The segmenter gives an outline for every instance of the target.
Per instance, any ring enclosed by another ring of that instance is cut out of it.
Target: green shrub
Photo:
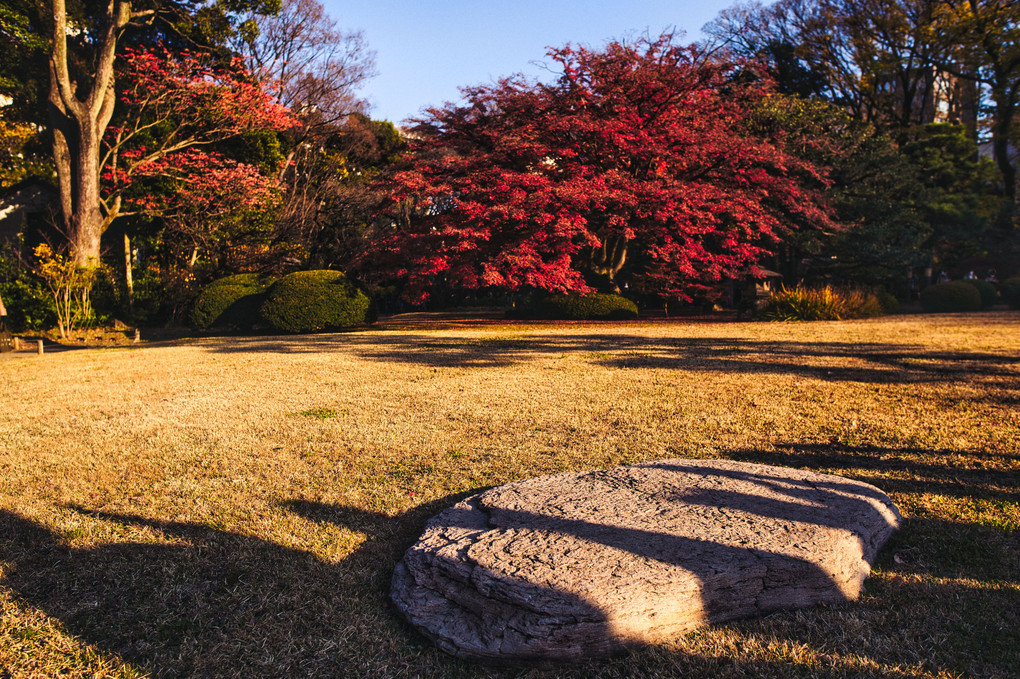
[[[346,329],[374,321],[373,309],[369,298],[352,284],[342,273],[328,270],[296,272],[283,277],[271,286],[261,307],[261,317],[275,329],[282,332],[297,333],[326,331]]]
[[[120,282],[116,279],[121,273],[108,266],[102,266],[99,271],[90,294],[93,310],[92,327],[100,328],[110,326],[117,316],[120,302]]]
[[[24,238],[20,235],[15,239],[0,239],[0,296],[3,300],[8,314],[7,321],[8,330],[16,333],[52,329],[57,323],[57,314],[53,295],[43,279],[33,273],[28,259],[23,254],[25,250]]]
[[[168,296],[165,285],[157,268],[145,266],[133,268],[134,284],[134,299],[133,308],[126,310],[124,319],[129,325],[142,326],[158,325],[163,323],[167,317],[165,300]]]
[[[981,295],[977,287],[968,282],[956,281],[951,281],[930,286],[921,292],[921,302],[923,309],[927,312],[941,313],[946,312],[964,312],[980,310],[982,305]]]
[[[8,312],[7,323],[9,330],[14,333],[48,329],[56,326],[56,314],[53,297],[42,282],[27,275],[4,284],[0,282],[0,295]]]
[[[977,289],[980,295],[982,308],[988,308],[998,303],[998,292],[994,284],[984,280],[978,279],[966,279],[960,282],[963,282],[972,285]]]
[[[1020,309],[1020,276],[1015,276],[1009,278],[1002,282],[1001,287],[1001,295],[1004,302],[1014,309]]]
[[[880,288],[876,293],[878,300],[883,312],[886,314],[894,314],[899,308],[899,301],[896,296],[890,293],[883,288]]]
[[[225,328],[250,329],[260,320],[259,309],[265,298],[264,293],[275,280],[258,274],[249,273],[230,276],[214,281],[202,290],[195,303],[190,316],[193,326],[202,330],[212,328]]]
[[[783,289],[771,297],[758,315],[759,319],[773,321],[798,321],[839,320],[876,317],[885,314],[882,302],[876,293],[852,289],[840,289],[829,286],[821,288],[808,288],[799,286],[792,289]]]
[[[633,319],[638,316],[638,309],[635,303],[628,299],[614,294],[593,294],[584,296],[556,294],[545,296],[534,296],[507,314],[513,317],[558,320],[622,320]]]

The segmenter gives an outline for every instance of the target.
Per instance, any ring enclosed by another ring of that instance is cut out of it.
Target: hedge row
[[[638,308],[634,302],[621,296],[612,294],[570,295],[557,294],[544,296],[534,295],[507,312],[508,317],[526,319],[569,320],[625,320],[637,318]]]
[[[262,323],[279,332],[300,333],[343,330],[375,321],[374,312],[370,299],[340,272],[323,270],[294,272],[277,280],[253,274],[240,274],[215,281],[202,291],[192,311],[191,319],[196,328],[249,330]]]
[[[1020,276],[1007,279],[1001,284],[1001,294],[1004,302],[1014,309],[1020,309]]]
[[[249,330],[263,323],[279,332],[296,333],[342,330],[373,322],[375,317],[372,301],[340,272],[319,270],[292,273],[277,280],[255,274],[241,274],[214,281],[201,292],[192,311],[191,320],[196,328]],[[891,296],[853,290],[827,288],[813,290],[803,289],[785,290],[772,298],[759,317],[770,320],[809,320],[869,317],[892,311]],[[637,318],[639,309],[631,300],[613,294],[571,295],[532,295],[507,313],[509,317],[558,320],[623,320]],[[922,306],[928,312],[957,312],[974,311],[997,304],[999,292],[991,283],[979,280],[943,282],[925,289],[921,295]],[[1020,276],[1004,281],[1001,287],[1002,300],[1020,310]]]
[[[922,291],[921,296],[922,307],[928,312],[966,312],[989,308],[999,302],[999,290],[990,282],[978,279],[967,279],[940,283],[929,287]],[[1020,308],[1020,278],[1011,278],[1002,283],[1002,300],[1014,308]]]

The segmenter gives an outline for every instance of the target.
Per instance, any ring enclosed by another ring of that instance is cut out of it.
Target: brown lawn
[[[1020,312],[802,324],[702,323],[440,326],[421,324],[349,334],[189,340],[35,355],[25,352],[0,358],[0,677],[210,676],[451,677],[499,676],[562,677],[896,677],[1016,676],[1020,650]],[[838,473],[872,483],[889,493],[909,520],[882,555],[860,601],[719,626],[614,659],[556,671],[487,669],[447,658],[400,620],[387,601],[391,569],[430,516],[472,491],[526,477],[671,457],[724,457]]]

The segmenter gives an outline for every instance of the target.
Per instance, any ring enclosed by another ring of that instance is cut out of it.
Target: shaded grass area
[[[0,676],[688,677],[1013,676],[1020,664],[1020,313],[975,316],[903,317],[862,322],[810,324],[497,326],[474,329],[406,330],[285,338],[186,341],[138,348],[81,351],[4,361],[0,368],[5,407],[0,415]],[[859,601],[713,627],[619,657],[552,671],[482,668],[445,657],[403,622],[387,602],[392,568],[432,515],[474,491],[520,478],[671,457],[723,457],[835,473],[874,484],[890,494],[908,520],[884,551]]]

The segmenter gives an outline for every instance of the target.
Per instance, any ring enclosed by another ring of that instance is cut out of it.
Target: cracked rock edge
[[[552,665],[612,654],[633,645],[660,641],[708,624],[780,610],[856,598],[880,548],[900,524],[900,513],[884,493],[871,485],[841,477],[793,469],[722,460],[677,459],[587,472],[538,477],[498,487],[468,498],[434,516],[394,571],[390,597],[407,620],[446,652],[465,659],[502,663]]]

